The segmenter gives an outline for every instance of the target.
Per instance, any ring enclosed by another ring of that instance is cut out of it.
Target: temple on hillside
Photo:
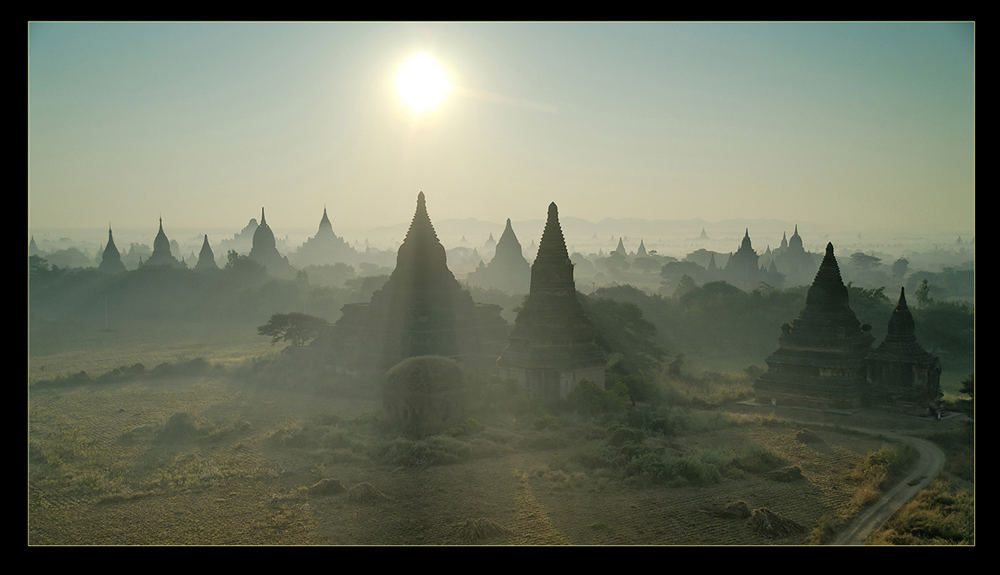
[[[424,194],[420,191],[411,225],[397,253],[396,267],[382,288],[374,293],[369,303],[344,305],[342,316],[333,329],[328,343],[337,363],[344,367],[370,372],[383,372],[405,358],[429,355],[445,356],[475,368],[494,361],[506,338],[507,326],[500,315],[500,306],[475,303],[467,290],[463,289],[447,266],[446,253],[436,234],[428,214]]]
[[[149,258],[142,262],[141,267],[146,268],[160,267],[177,268],[186,268],[185,264],[175,258],[171,252],[170,242],[163,230],[162,219],[160,217],[158,234],[154,237],[153,251]]]
[[[830,408],[849,408],[861,406],[866,384],[866,358],[870,352],[873,339],[868,325],[862,325],[849,306],[847,288],[843,282],[832,244],[827,244],[826,253],[806,296],[806,306],[791,323],[783,325],[778,349],[766,359],[768,370],[755,383],[755,394],[759,402],[781,405],[796,405]]]
[[[939,410],[941,397],[940,382],[941,367],[939,359],[922,348],[916,340],[914,319],[906,304],[904,288],[901,288],[899,300],[889,320],[887,334],[883,342],[867,356],[867,401],[873,405],[884,406],[918,415],[935,413]]]
[[[495,255],[488,265],[481,266],[467,276],[467,284],[479,287],[498,289],[511,294],[523,294],[528,292],[530,284],[531,268],[524,256],[522,248],[513,230],[509,217],[503,232],[495,247]]]
[[[214,256],[214,253],[209,244],[207,234],[204,237],[203,244],[200,251],[198,260],[194,270],[200,271],[218,269],[218,266]]]
[[[277,251],[275,237],[265,218],[264,210],[262,206],[261,219],[253,234],[252,247],[247,257],[265,268],[269,274],[282,279],[289,279],[295,277],[296,271],[284,256]]]
[[[352,262],[356,259],[357,253],[345,240],[334,233],[332,225],[324,206],[323,214],[316,234],[305,241],[292,256],[293,261],[299,266],[314,265],[330,265],[340,262]]]
[[[121,259],[121,255],[114,242],[111,228],[109,225],[108,241],[103,251],[101,262],[98,268],[100,272],[115,274],[125,272],[126,269]]]
[[[553,203],[549,206],[547,220],[535,259],[532,265],[529,294],[517,316],[507,347],[497,360],[498,373],[503,378],[515,381],[537,396],[547,399],[566,397],[578,383],[585,380],[604,387],[606,356],[595,341],[596,333],[577,296],[573,274],[573,265],[569,257],[558,217],[557,205]]]

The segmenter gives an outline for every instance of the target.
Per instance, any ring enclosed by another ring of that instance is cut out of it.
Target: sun
[[[396,82],[397,92],[404,102],[413,112],[418,114],[437,107],[444,99],[450,91],[451,86],[446,73],[439,63],[427,53],[419,53],[406,60],[400,67],[397,73]]]

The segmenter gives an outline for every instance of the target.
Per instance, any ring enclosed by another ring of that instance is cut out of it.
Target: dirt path
[[[941,472],[945,462],[945,454],[938,446],[924,439],[902,434],[878,430],[864,429],[854,429],[861,432],[880,435],[891,439],[909,444],[919,452],[919,458],[917,464],[899,483],[887,492],[877,501],[854,517],[845,527],[842,532],[828,544],[832,545],[864,545],[869,535],[886,521],[897,510],[914,497],[923,489]]]

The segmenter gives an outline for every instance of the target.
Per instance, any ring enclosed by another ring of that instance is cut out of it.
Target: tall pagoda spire
[[[318,231],[316,236],[323,234],[327,234],[332,235],[333,233],[332,223],[328,217],[326,207],[324,206],[323,214],[320,222]]]
[[[197,270],[218,269],[218,266],[215,260],[214,253],[209,244],[207,234],[205,234],[202,247],[199,254],[199,258],[195,268]]]
[[[114,242],[111,228],[109,224],[108,241],[104,249],[101,262],[98,269],[101,271],[111,273],[120,273],[126,271],[124,264],[121,260],[120,253]]]
[[[416,208],[407,233],[397,253],[397,270],[403,269],[409,272],[412,266],[433,266],[437,269],[443,267],[447,270],[447,259],[445,249],[439,240],[427,211],[425,195],[422,191],[418,193]]]
[[[558,217],[558,209],[555,203],[550,203],[548,216],[535,260],[531,267],[531,280],[529,294],[517,316],[507,347],[496,362],[502,376],[515,380],[545,398],[565,397],[578,382],[586,380],[603,387],[605,355],[596,342],[596,333],[584,311],[575,289],[573,266],[568,254]]]
[[[814,280],[807,293],[806,304],[807,308],[842,309],[848,307],[848,291],[843,282],[837,261],[834,255],[834,249],[832,243],[828,243],[825,254]]]
[[[170,246],[169,241],[163,229],[162,216],[159,219],[159,227],[158,232],[154,239],[153,254],[154,255],[158,252],[170,256]]]
[[[801,237],[798,232],[797,224],[791,237],[788,241],[788,246],[792,251],[797,252],[803,252],[804,250],[803,243]]]
[[[832,243],[828,243],[823,260],[807,293],[805,306],[796,319],[782,327],[783,334],[779,339],[779,348],[765,360],[770,369],[754,384],[758,396],[787,403],[796,403],[829,407],[856,407],[860,403],[866,375],[865,357],[871,350],[872,338],[869,326],[861,324],[849,306],[848,291],[841,278]]]
[[[531,272],[530,266],[524,257],[522,247],[513,229],[509,217],[499,240],[495,242],[494,256],[487,265],[482,265],[474,271],[469,273],[466,279],[469,285],[499,289],[508,293],[523,293],[528,292]],[[492,233],[489,238],[492,242]]]
[[[623,255],[627,255],[627,252],[624,246],[622,237],[620,237],[616,248],[613,253],[619,254],[625,256]]]
[[[561,227],[558,217],[558,209],[555,203],[550,203],[548,210],[547,219],[539,245],[536,257],[531,267],[531,280],[529,294],[538,291],[550,291],[575,294],[575,284],[573,276],[573,265],[570,259]]]
[[[939,413],[941,399],[940,380],[941,367],[939,359],[922,348],[916,339],[914,318],[907,307],[904,290],[901,286],[899,301],[890,318],[885,339],[867,358],[868,368],[868,395],[870,403],[920,415]]]
[[[159,228],[153,243],[153,251],[150,256],[144,263],[140,262],[140,267],[157,267],[161,266],[179,268],[185,267],[183,263],[179,261],[172,255],[171,251],[170,242],[165,233],[163,228],[162,217],[159,217]]]

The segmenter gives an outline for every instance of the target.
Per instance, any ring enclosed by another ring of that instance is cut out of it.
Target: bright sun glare
[[[442,67],[429,55],[425,53],[420,53],[408,59],[400,66],[396,79],[397,92],[407,105],[416,113],[420,113],[438,106],[449,92],[451,87],[446,74]]]

